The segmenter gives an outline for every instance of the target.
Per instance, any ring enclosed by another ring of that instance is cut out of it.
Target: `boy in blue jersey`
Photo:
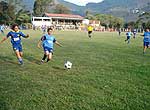
[[[61,47],[61,44],[57,41],[56,40],[54,36],[52,35],[53,29],[52,28],[48,28],[47,30],[48,34],[46,34],[40,39],[42,40],[39,40],[38,44],[38,48],[42,47],[41,46],[41,42],[44,50],[44,55],[41,61],[41,63],[45,63],[44,62],[47,57],[47,62],[48,62],[52,59],[53,49],[54,43]]]
[[[22,58],[23,54],[22,50],[21,37],[28,38],[29,37],[28,33],[27,35],[25,35],[20,31],[19,30],[19,26],[16,24],[15,23],[12,27],[12,31],[9,32],[6,37],[4,37],[0,43],[1,44],[2,43],[10,37],[11,39],[12,46],[15,53],[18,59],[19,63],[19,64],[23,65],[23,61]]]
[[[145,54],[147,48],[150,48],[150,33],[149,29],[145,29],[147,30],[143,33],[145,34],[141,36],[144,36],[143,41],[143,54]]]
[[[126,33],[127,39],[126,38],[125,42],[128,41],[128,45],[130,43],[130,39],[132,35],[131,29],[128,29],[128,32]]]

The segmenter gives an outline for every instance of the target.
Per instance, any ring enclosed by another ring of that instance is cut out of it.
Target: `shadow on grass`
[[[13,64],[18,64],[16,60],[16,62],[13,62],[13,58],[6,56],[0,56],[0,61]]]
[[[25,55],[22,57],[32,63],[40,65],[41,63],[39,62],[41,61],[37,59],[33,56],[29,55]]]
[[[10,110],[10,107],[9,106],[4,100],[0,99],[0,110]]]
[[[63,68],[54,66],[51,67],[58,70],[64,70],[65,71],[67,69]]]

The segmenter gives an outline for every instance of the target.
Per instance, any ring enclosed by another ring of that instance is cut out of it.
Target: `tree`
[[[85,15],[85,18],[91,20],[96,20],[96,17],[93,15],[91,13],[88,9],[85,13],[86,17]]]
[[[146,24],[146,28],[150,28],[150,19]]]
[[[149,23],[150,21],[150,12],[146,12],[141,15],[139,15],[139,18],[136,22],[136,27],[139,28],[146,29],[144,28],[150,27]]]
[[[13,23],[15,21],[15,17],[16,19],[14,12],[15,14],[15,7],[13,5],[3,1],[1,1],[0,4],[0,23],[2,23],[6,24],[6,20],[8,24],[9,23]]]
[[[48,8],[51,4],[52,0],[36,0],[34,3],[34,9],[33,9],[35,17],[36,16],[41,16],[46,12],[48,11]]]
[[[96,20],[100,20],[101,21],[101,25],[106,27],[106,28],[110,27],[108,28],[121,28],[123,26],[124,22],[125,21],[121,18],[115,17],[111,15],[101,14],[96,14],[95,16]]]
[[[29,23],[31,21],[30,12],[22,10],[20,10],[16,15],[16,22],[19,24],[25,23]]]
[[[55,9],[55,13],[62,14],[70,14],[72,12],[69,10],[70,9],[64,6],[65,5],[57,4]]]

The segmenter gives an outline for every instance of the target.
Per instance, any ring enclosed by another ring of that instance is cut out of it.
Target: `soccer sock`
[[[128,38],[128,43],[129,45],[130,41]]]
[[[22,58],[18,58],[19,63],[22,64],[23,64],[23,62]]]
[[[45,53],[42,59],[43,60],[45,60],[47,56]]]
[[[47,59],[47,62],[51,61],[49,60],[51,59]]]

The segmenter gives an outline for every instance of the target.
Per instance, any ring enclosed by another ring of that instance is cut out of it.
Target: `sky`
[[[66,1],[82,6],[85,6],[87,3],[92,2],[97,3],[102,1],[104,0],[63,0]]]

